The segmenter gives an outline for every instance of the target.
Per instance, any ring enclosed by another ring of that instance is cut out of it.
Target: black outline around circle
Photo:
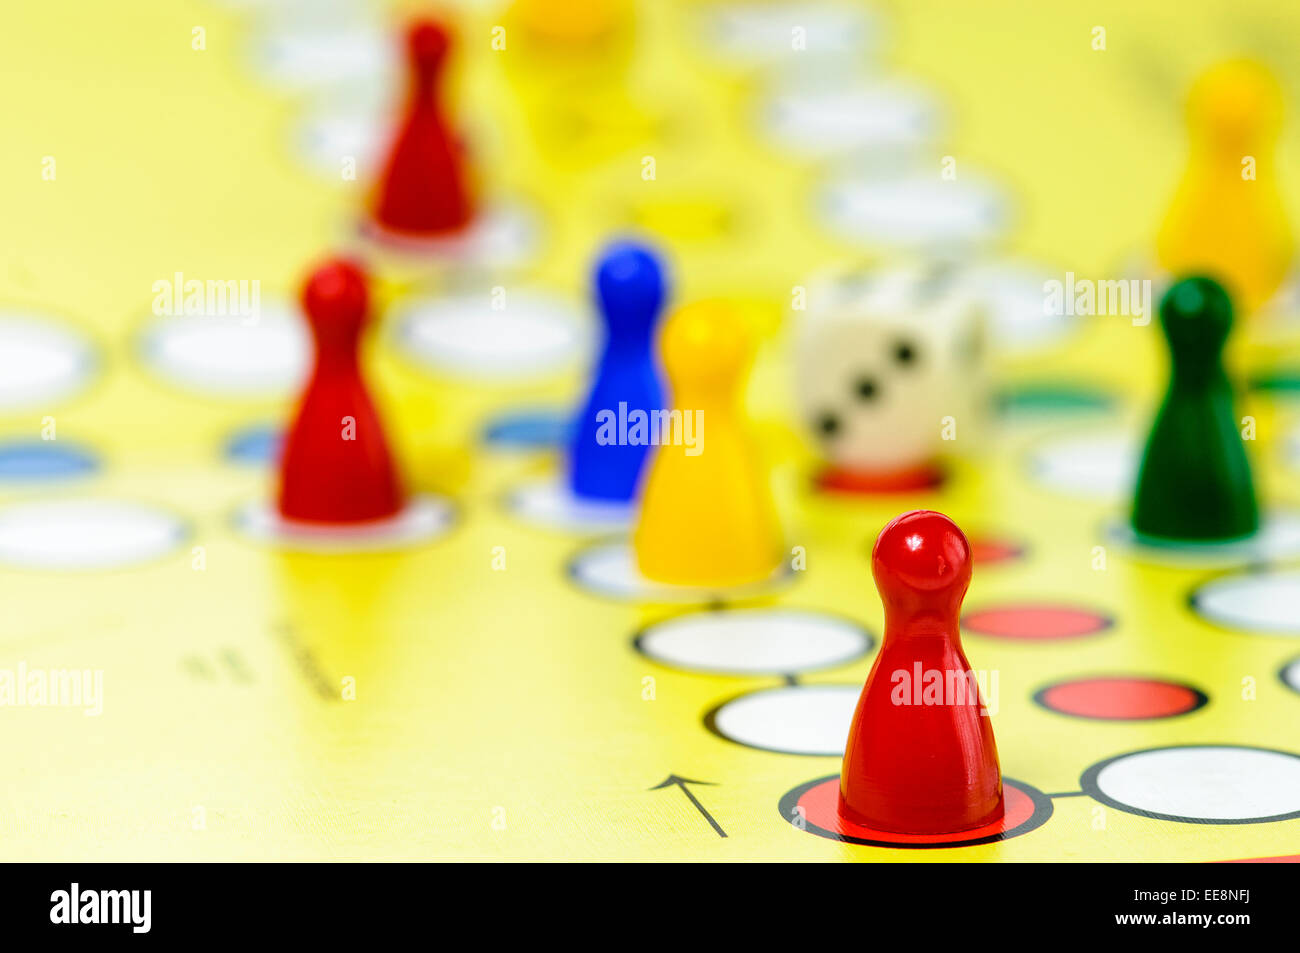
[[[1010,537],[982,536],[978,532],[970,543],[972,550],[972,564],[978,566],[981,562],[975,558],[973,550],[976,544],[982,542],[987,543],[991,542],[1000,544],[1010,547],[1014,552],[1009,556],[989,562],[983,562],[982,565],[986,568],[1005,566],[1026,560],[1031,552],[1031,547],[1029,543],[1018,540],[1014,540]]]
[[[786,605],[764,606],[720,605],[713,608],[688,608],[648,623],[635,631],[631,640],[632,649],[641,657],[654,664],[672,671],[696,675],[747,678],[785,677],[832,670],[852,664],[870,655],[877,647],[879,642],[873,631],[857,620],[843,614]],[[780,612],[795,613],[841,622],[855,630],[864,641],[862,650],[850,656],[825,664],[793,670],[767,671],[692,668],[676,665],[649,654],[643,647],[643,640],[653,630],[691,616],[725,611],[736,612]]]
[[[1285,688],[1294,693],[1300,694],[1300,685],[1292,684],[1286,677],[1286,672],[1293,666],[1300,665],[1300,655],[1283,663],[1276,674]]]
[[[1019,602],[1014,601],[981,606],[960,615],[960,628],[963,635],[967,634],[1019,644],[1050,644],[1099,637],[1114,629],[1117,624],[1117,617],[1110,613],[1063,601],[1057,602],[1048,601],[1038,602],[1025,601]],[[1016,609],[1063,610],[1088,613],[1104,621],[1101,626],[1086,632],[1045,637],[1024,637],[1001,634],[970,627],[966,621],[969,615],[992,611],[1004,611]]]
[[[861,689],[854,683],[811,683],[803,684],[796,683],[768,687],[745,692],[729,697],[716,705],[706,712],[702,719],[704,727],[713,735],[727,742],[752,750],[797,757],[842,757],[844,748],[831,752],[798,751],[760,746],[739,740],[724,733],[717,727],[716,720],[717,713],[724,707],[743,698],[751,696],[780,691],[785,692],[793,689],[804,690],[814,690],[820,688],[847,688],[859,693]]]
[[[1215,573],[1203,579],[1192,587],[1185,596],[1185,605],[1198,621],[1214,629],[1240,635],[1293,639],[1300,637],[1300,625],[1290,630],[1271,629],[1230,624],[1226,621],[1206,615],[1198,601],[1201,591],[1222,580],[1253,576],[1261,576],[1283,572],[1295,572],[1295,567],[1286,563],[1255,562]]]
[[[987,836],[947,842],[926,842],[908,843],[867,839],[849,836],[830,831],[810,822],[802,830],[830,840],[864,846],[904,849],[936,849],[966,847],[998,842],[1029,833],[1044,825],[1053,815],[1054,809],[1051,799],[1037,788],[1015,779],[1003,776],[1003,786],[1010,784],[1029,797],[1033,805],[1033,811],[1028,819],[1011,829]],[[804,783],[792,789],[782,796],[778,804],[778,811],[785,822],[795,827],[791,817],[803,793],[840,775],[831,774]]]
[[[1192,714],[1208,705],[1210,699],[1206,693],[1191,685],[1159,677],[1140,675],[1095,674],[1074,677],[1044,685],[1031,695],[1031,700],[1041,708],[1053,714],[1090,721],[1135,723],[1167,720]],[[1194,695],[1196,700],[1193,706],[1185,710],[1165,715],[1129,717],[1081,714],[1056,709],[1045,702],[1044,697],[1052,689],[1072,684],[1099,680],[1122,680],[1155,682],[1189,691]]]
[[[1128,814],[1158,820],[1201,825],[1237,825],[1275,822],[1300,818],[1300,809],[1283,814],[1262,817],[1237,819],[1197,818],[1152,812],[1114,800],[1103,792],[1096,781],[1102,770],[1113,763],[1138,755],[1161,751],[1194,748],[1222,748],[1255,751],[1283,755],[1300,761],[1300,754],[1286,750],[1249,745],[1214,743],[1195,743],[1193,744],[1169,745],[1133,750],[1109,757],[1088,767],[1080,777],[1079,783],[1083,792],[1099,803]]]

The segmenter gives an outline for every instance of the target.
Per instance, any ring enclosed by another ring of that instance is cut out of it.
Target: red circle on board
[[[976,564],[985,566],[1012,561],[1021,558],[1025,551],[1023,547],[1009,540],[990,537],[976,538],[969,539],[973,559]]]
[[[1109,617],[1093,611],[1073,607],[1053,605],[1009,605],[974,611],[964,616],[961,623],[963,630],[987,636],[1026,641],[1040,641],[1075,638],[1099,633],[1114,624]]]
[[[1205,705],[1209,699],[1203,693],[1189,686],[1155,679],[1117,676],[1084,678],[1051,685],[1035,694],[1034,699],[1045,708],[1062,714],[1085,718],[1108,720],[1142,720],[1172,717],[1188,713]]]
[[[982,827],[949,833],[917,835],[877,830],[846,819],[839,814],[839,776],[833,776],[811,786],[799,796],[796,805],[808,827],[816,833],[835,835],[857,842],[865,841],[885,845],[914,846],[958,844],[995,838],[1030,822],[1034,817],[1038,807],[1031,795],[1012,783],[1004,780],[1004,816],[998,820]]]

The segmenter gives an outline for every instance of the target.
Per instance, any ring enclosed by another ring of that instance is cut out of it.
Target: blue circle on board
[[[16,482],[71,478],[90,474],[99,468],[99,462],[95,455],[88,450],[79,446],[40,441],[18,441],[0,444],[0,480]]]
[[[266,425],[258,425],[241,430],[230,437],[226,444],[225,453],[227,458],[239,463],[258,465],[270,465],[278,460],[282,444],[282,435],[279,429]]]
[[[546,449],[563,446],[568,442],[571,429],[570,412],[563,410],[545,409],[506,412],[489,421],[483,429],[482,438],[485,444],[502,449]]]

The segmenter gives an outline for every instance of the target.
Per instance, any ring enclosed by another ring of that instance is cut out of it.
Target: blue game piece
[[[603,351],[593,374],[592,387],[574,427],[568,457],[570,491],[579,498],[609,502],[631,502],[636,497],[641,474],[650,446],[628,442],[619,435],[627,426],[618,424],[633,413],[647,414],[663,408],[663,391],[654,348],[654,330],[665,300],[665,269],[659,257],[650,249],[633,241],[610,244],[599,260],[595,276],[596,292],[606,331]]]

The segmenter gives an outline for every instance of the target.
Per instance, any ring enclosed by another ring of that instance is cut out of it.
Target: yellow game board
[[[6,148],[0,151],[0,628],[0,753],[13,774],[0,824],[0,857],[14,859],[1146,860],[1213,861],[1300,853],[1300,430],[1287,396],[1295,299],[1284,298],[1239,335],[1259,492],[1271,517],[1261,542],[1190,554],[1142,550],[1122,531],[1134,460],[1165,374],[1158,331],[1120,316],[1004,324],[994,346],[999,415],[983,440],[959,447],[950,478],[939,490],[863,500],[813,491],[814,460],[792,411],[789,341],[792,290],[834,262],[885,262],[917,250],[889,216],[869,235],[836,208],[878,209],[880,181],[913,198],[906,219],[925,221],[979,266],[998,302],[1039,302],[1043,280],[1151,275],[1152,239],[1183,162],[1182,94],[1203,67],[1244,50],[1271,64],[1295,104],[1300,74],[1282,39],[1300,34],[1300,8],[1255,0],[1179,9],[1106,1],[1078,11],[1024,2],[641,3],[619,15],[620,36],[597,56],[549,56],[505,8],[476,2],[457,8],[456,109],[491,216],[472,262],[428,270],[398,256],[376,258],[383,312],[366,360],[419,505],[383,540],[287,535],[270,514],[273,447],[308,359],[294,297],[307,266],[331,251],[362,249],[358,212],[397,80],[385,50],[404,5],[216,2],[86,4],[57,0],[8,10],[0,44]],[[762,338],[748,402],[771,467],[791,564],[772,584],[741,594],[649,591],[625,574],[625,535],[610,525],[546,524],[556,426],[581,392],[594,329],[586,281],[599,245],[625,231],[652,232],[671,257],[674,302],[721,296],[737,304]],[[960,836],[948,844],[857,843],[822,830],[818,781],[838,775],[844,733],[883,624],[867,557],[878,530],[897,513],[922,506],[951,514],[977,547],[963,635],[972,664],[989,675],[998,747],[1017,817],[1005,834]],[[191,279],[258,283],[256,315],[157,313],[158,284]],[[1277,152],[1290,220],[1300,222],[1300,123],[1291,118]],[[1136,682],[1142,717],[1104,718],[1108,684]],[[861,128],[846,119],[865,102],[886,118]]]

